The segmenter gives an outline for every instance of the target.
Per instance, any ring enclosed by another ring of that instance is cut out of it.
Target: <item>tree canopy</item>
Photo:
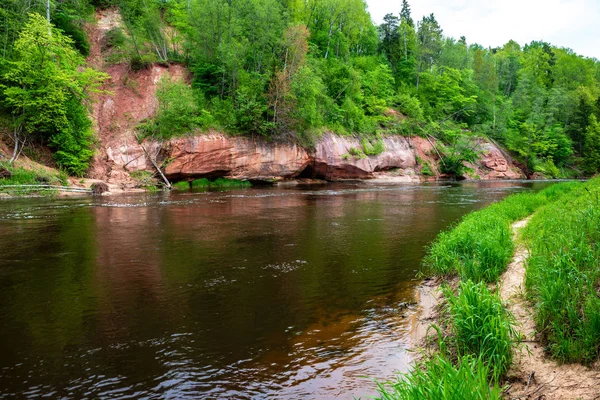
[[[80,138],[89,136],[89,118],[68,118],[72,114],[85,115],[84,92],[100,76],[82,68],[89,46],[83,27],[94,7],[119,9],[124,23],[107,32],[103,50],[108,63],[129,63],[133,70],[145,69],[153,63],[184,63],[192,73],[191,89],[164,82],[159,97],[162,105],[155,120],[145,126],[150,132],[165,137],[174,133],[211,127],[235,134],[260,135],[273,139],[304,140],[327,129],[340,134],[428,134],[444,141],[456,134],[487,136],[505,145],[531,171],[553,176],[566,175],[570,166],[580,166],[589,174],[597,172],[594,149],[597,121],[600,116],[600,63],[539,40],[521,46],[512,40],[498,48],[485,48],[477,44],[445,36],[434,14],[415,19],[407,0],[403,0],[400,14],[387,14],[379,26],[373,24],[364,0],[102,0],[78,0],[50,1],[51,34],[43,37],[45,5],[35,1],[30,9],[17,0],[5,0],[6,6],[0,10],[3,62],[1,67],[3,108],[30,133],[46,135],[58,148],[68,134],[79,135],[83,154],[90,144]],[[409,118],[395,119],[389,109],[394,108]]]

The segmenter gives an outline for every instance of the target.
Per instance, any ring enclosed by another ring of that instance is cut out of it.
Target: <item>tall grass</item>
[[[459,356],[471,355],[480,358],[488,369],[493,382],[497,382],[507,373],[513,358],[512,350],[517,338],[517,334],[513,327],[514,319],[504,307],[499,296],[490,292],[483,283],[474,283],[470,280],[460,283],[457,296],[453,294],[451,289],[447,286],[442,290],[447,300],[446,311],[449,317],[452,343]]]
[[[537,193],[524,193],[512,195],[500,202],[492,205],[482,210],[468,214],[455,226],[450,230],[440,233],[428,249],[423,264],[427,273],[444,276],[449,276],[457,274],[463,279],[470,279],[477,282],[496,282],[505,269],[512,256],[514,249],[511,228],[512,223],[529,215],[542,205],[547,204],[582,186],[580,182],[568,182],[554,185]]]
[[[585,190],[578,190],[543,208],[534,216],[524,231],[524,238],[530,246],[531,252],[526,271],[526,290],[534,305],[537,330],[541,332],[547,344],[547,349],[554,358],[562,362],[576,362],[591,363],[599,358],[600,350],[600,177],[585,184]]]
[[[462,357],[455,365],[442,355],[438,355],[417,365],[407,374],[400,375],[396,382],[379,383],[379,400],[422,400],[426,399],[445,400],[492,400],[501,398],[501,390],[495,384],[490,387],[488,382],[489,368],[481,359],[468,356]]]
[[[576,182],[556,184],[538,193],[525,193],[513,195],[480,211],[469,214],[452,229],[441,233],[427,251],[424,263],[427,272],[443,276],[458,275],[462,280],[455,295],[448,285],[442,289],[446,299],[444,311],[448,324],[449,334],[444,340],[438,327],[440,353],[420,363],[410,372],[399,377],[396,382],[379,383],[379,398],[384,400],[397,399],[501,399],[501,392],[497,385],[507,373],[513,361],[513,348],[519,338],[514,326],[514,318],[504,306],[498,294],[490,292],[485,283],[496,282],[506,268],[514,250],[511,228],[512,223],[529,215],[544,205],[549,205],[538,214],[528,229],[531,233],[546,228],[546,235],[556,239],[552,246],[544,245],[545,239],[536,241],[540,252],[547,251],[545,259],[530,262],[528,285],[541,300],[538,315],[538,324],[551,333],[550,341],[561,338],[554,350],[562,352],[575,350],[576,354],[591,357],[598,355],[600,336],[600,266],[600,230],[599,178],[595,186],[595,208],[572,204],[580,218],[568,225],[565,213],[557,208],[571,199],[579,199],[585,188],[583,184]],[[559,245],[570,243],[567,237],[558,237],[556,231],[564,230],[573,233],[567,226],[578,227],[587,234],[575,236],[567,251]],[[554,226],[545,221],[551,213],[562,213]],[[574,330],[564,324],[570,317],[574,322]],[[552,264],[562,256],[560,266]],[[587,266],[575,269],[575,264]]]

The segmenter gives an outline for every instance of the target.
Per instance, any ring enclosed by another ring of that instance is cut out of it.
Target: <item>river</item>
[[[376,393],[373,379],[390,379],[396,371],[406,371],[411,357],[407,350],[411,316],[416,307],[401,308],[400,304],[413,301],[416,276],[426,245],[440,232],[468,212],[480,208],[511,193],[542,188],[547,183],[494,182],[384,186],[363,183],[336,184],[314,187],[267,188],[189,193],[180,192],[79,199],[21,199],[0,201],[0,398],[125,398],[280,399],[365,397]]]

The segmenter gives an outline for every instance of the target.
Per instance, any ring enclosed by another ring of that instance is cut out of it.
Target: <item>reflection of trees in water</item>
[[[398,331],[404,322],[388,319],[397,304],[410,298],[410,280],[418,269],[424,246],[440,231],[468,211],[483,205],[472,201],[499,199],[510,184],[496,182],[484,184],[463,184],[450,188],[431,186],[409,186],[384,190],[366,190],[366,185],[345,191],[256,190],[194,195],[171,195],[169,205],[149,200],[147,206],[62,209],[54,218],[11,222],[12,227],[0,226],[0,238],[6,247],[0,255],[0,264],[15,264],[0,294],[0,312],[6,316],[6,327],[0,333],[3,366],[17,363],[24,356],[49,360],[53,368],[40,367],[32,361],[24,366],[39,375],[31,381],[63,387],[71,379],[83,379],[92,374],[121,379],[115,386],[141,384],[149,391],[154,380],[176,371],[209,374],[215,369],[223,390],[244,390],[249,380],[295,379],[304,373],[303,364],[318,362],[339,374],[336,379],[348,379],[359,369],[352,369],[356,354],[364,352],[363,365],[388,351],[368,339]],[[202,391],[215,383],[205,376],[196,389]],[[328,385],[308,373],[306,385]],[[16,369],[11,380],[21,386]],[[238,193],[249,193],[256,196],[238,197]],[[367,367],[377,372],[377,363]],[[403,363],[399,358],[388,364]],[[8,260],[22,259],[20,264]]]
[[[14,221],[10,223],[26,229],[17,228],[20,233],[2,236],[3,251],[0,259],[3,269],[11,269],[10,284],[6,284],[0,292],[0,313],[3,319],[0,340],[1,366],[9,367],[0,376],[5,384],[2,389],[10,392],[13,385],[21,390],[39,383],[48,383],[45,379],[47,373],[54,373],[64,367],[64,356],[74,347],[85,345],[89,332],[87,321],[89,310],[95,309],[98,291],[93,282],[95,239],[93,219],[86,208],[70,211],[67,218],[42,219],[31,221]],[[29,375],[26,385],[22,377]]]

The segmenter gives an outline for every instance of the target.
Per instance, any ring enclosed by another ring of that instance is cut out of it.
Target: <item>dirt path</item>
[[[514,364],[509,375],[509,381],[512,385],[505,395],[510,399],[543,399],[547,400],[570,399],[581,399],[585,400],[600,399],[600,369],[596,368],[592,369],[576,364],[560,365],[548,359],[544,354],[543,347],[536,337],[534,320],[531,308],[524,300],[524,290],[525,262],[529,255],[528,250],[521,244],[517,244],[515,254],[500,282],[500,294],[517,320],[517,328],[524,338],[524,346],[516,351]],[[526,225],[529,219],[525,219],[512,225],[515,239],[519,230]]]

